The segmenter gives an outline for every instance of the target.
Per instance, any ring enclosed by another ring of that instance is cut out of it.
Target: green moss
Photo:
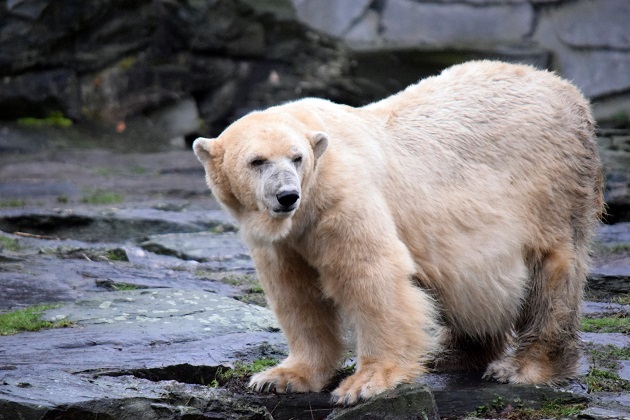
[[[615,126],[621,127],[625,127],[630,126],[630,114],[624,111],[620,111],[613,115],[611,119]]]
[[[25,127],[55,127],[66,128],[72,126],[73,124],[72,120],[63,116],[61,112],[56,111],[50,113],[48,117],[42,118],[37,118],[29,117],[19,118],[17,121],[18,124]]]
[[[61,195],[57,197],[56,201],[61,204],[67,204],[69,202],[69,198],[68,197],[64,195]]]
[[[260,284],[261,283],[255,282],[249,290],[249,293],[263,294],[265,292]]]
[[[620,253],[630,251],[630,244],[619,243],[613,245],[607,246],[608,251],[612,253]]]
[[[7,200],[0,200],[0,207],[7,208],[24,207],[26,204],[25,200],[19,199],[11,199]]]
[[[613,303],[617,303],[619,304],[626,305],[630,304],[630,293],[626,294],[614,297],[612,300]]]
[[[561,418],[574,417],[579,415],[586,408],[586,404],[564,404],[557,400],[550,401],[544,402],[540,410],[538,410],[540,414],[540,418]]]
[[[112,261],[123,261],[128,262],[129,260],[127,254],[125,250],[120,248],[116,248],[114,249],[110,249],[106,251],[104,257],[109,260]]]
[[[82,198],[81,201],[82,203],[99,205],[120,203],[124,201],[124,196],[118,193],[110,191],[102,190],[97,190]]]
[[[253,375],[278,364],[279,360],[272,358],[260,358],[249,364],[246,364],[238,361],[233,368],[219,368],[216,372],[215,377],[210,380],[209,387],[215,388],[220,387],[233,388],[237,388],[241,389],[245,387],[249,379]]]
[[[28,331],[38,331],[43,329],[54,328],[68,327],[73,325],[72,321],[64,320],[54,322],[41,320],[43,311],[57,307],[60,305],[39,305],[33,307],[14,311],[0,315],[0,335],[11,335]]]
[[[560,400],[543,401],[541,408],[530,408],[524,407],[521,400],[517,398],[510,402],[501,397],[497,397],[492,403],[477,407],[473,413],[470,413],[468,417],[483,418],[498,418],[510,420],[538,420],[554,418],[575,418],[586,408],[586,404],[565,404]]]
[[[591,367],[585,379],[588,393],[595,392],[613,392],[630,391],[630,381],[625,380],[620,378],[618,374],[609,370],[603,369],[598,369]]]
[[[220,234],[225,233],[225,228],[223,225],[219,224],[209,229],[209,232],[217,234]]]
[[[18,251],[23,248],[22,247],[17,239],[15,239],[3,236],[0,236],[0,249],[5,249],[9,251]]]
[[[134,66],[137,62],[137,58],[132,56],[133,57],[128,57],[121,59],[118,63],[118,67],[123,70],[128,70]]]
[[[586,318],[582,319],[582,330],[585,332],[622,333],[630,333],[630,318],[626,318],[624,315],[619,317]]]
[[[134,284],[126,283],[114,283],[111,285],[111,289],[117,291],[125,291],[142,289],[143,287]]]
[[[222,278],[221,280],[223,283],[235,286],[240,286],[253,283],[255,281],[253,277],[249,275],[230,275]]]
[[[111,169],[106,167],[94,167],[93,170],[95,174],[101,177],[108,177],[113,174],[112,173]]]
[[[601,361],[620,360],[630,360],[630,348],[622,348],[614,346],[609,344],[610,345],[598,346],[588,349],[588,356],[592,363],[596,363]]]

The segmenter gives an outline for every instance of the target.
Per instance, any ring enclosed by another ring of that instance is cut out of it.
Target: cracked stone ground
[[[48,321],[71,320],[72,327],[0,337],[0,419],[31,418],[208,418],[355,418],[372,413],[410,418],[422,411],[429,417],[461,418],[468,416],[502,418],[581,417],[588,418],[630,418],[630,294],[630,226],[624,223],[601,227],[584,310],[585,350],[580,378],[566,387],[554,388],[506,385],[480,380],[480,374],[432,374],[375,402],[347,410],[332,410],[326,393],[296,396],[260,395],[212,383],[219,372],[262,358],[282,359],[287,346],[270,311],[264,307],[264,296],[256,278],[253,264],[230,219],[209,196],[201,167],[190,150],[146,151],[139,153],[65,147],[28,150],[18,148],[0,155],[0,313],[43,303],[61,303],[43,314]]]

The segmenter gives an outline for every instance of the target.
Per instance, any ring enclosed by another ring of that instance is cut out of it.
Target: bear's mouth
[[[299,206],[295,205],[290,205],[292,206],[285,206],[274,208],[272,211],[273,215],[277,217],[287,217],[291,215],[297,208]]]

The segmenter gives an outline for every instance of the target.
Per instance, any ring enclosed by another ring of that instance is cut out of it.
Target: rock
[[[593,115],[600,125],[600,127],[619,128],[630,127],[630,96],[622,94],[610,95],[602,98],[598,98],[592,101]]]
[[[73,239],[88,242],[111,242],[141,239],[150,235],[168,232],[196,232],[216,228],[226,231],[235,230],[235,227],[225,213],[216,211],[201,215],[192,213],[171,212],[156,210],[113,209],[99,212],[34,212],[19,210],[10,211],[0,216],[0,230],[11,233],[18,232],[43,236],[53,239]]]
[[[581,416],[582,418],[598,420],[604,420],[608,419],[613,420],[626,420],[630,419],[630,415],[624,411],[620,411],[608,408],[596,407],[589,407],[583,412]]]
[[[32,20],[36,20],[40,17],[42,13],[48,6],[47,2],[43,1],[34,1],[12,0],[8,0],[6,6],[7,10],[10,14]]]
[[[211,266],[213,270],[219,271],[236,270],[253,270],[254,266],[247,248],[236,233],[227,233],[219,234],[204,232],[205,233],[155,235],[139,245],[146,250],[160,254],[175,256],[184,260],[191,260],[209,263],[205,266]]]
[[[36,413],[57,418],[73,418],[78,415],[85,416],[108,415],[112,418],[182,418],[186,415],[214,414],[225,418],[270,418],[266,410],[248,405],[221,392],[201,385],[204,378],[198,374],[209,374],[214,371],[203,366],[219,366],[259,355],[260,348],[267,353],[275,346],[282,350],[284,345],[273,316],[268,310],[204,292],[150,289],[93,295],[82,301],[46,312],[47,319],[66,318],[76,322],[81,327],[42,331],[35,333],[4,337],[0,345],[0,363],[4,385],[0,385],[0,419],[22,418]],[[272,346],[259,347],[266,341]]]
[[[602,130],[599,135],[598,140],[598,144],[606,183],[605,196],[605,200],[607,204],[607,213],[606,220],[611,223],[627,220],[630,216],[628,209],[630,206],[630,196],[629,192],[630,180],[630,174],[628,170],[630,163],[630,132],[627,130]]]
[[[630,12],[630,4],[623,0],[610,0],[599,5],[591,2],[576,2],[559,9],[548,9],[552,12],[550,17],[555,23],[554,27],[559,39],[568,46],[575,48],[585,48],[630,49],[630,34],[626,29],[627,22],[625,18]],[[579,19],[583,26],[578,27],[572,23]]]
[[[6,76],[0,80],[0,119],[14,119],[20,117],[36,117],[43,118],[54,112],[61,112],[64,116],[75,119],[80,117],[81,105],[79,94],[79,83],[75,70],[61,69],[27,73],[16,76]]]
[[[553,67],[561,70],[562,75],[571,80],[589,97],[600,97],[627,90],[630,86],[630,76],[626,70],[630,62],[630,54],[627,50],[629,39],[625,30],[625,24],[616,25],[615,21],[621,23],[624,15],[628,13],[628,3],[621,0],[613,0],[595,9],[591,2],[575,2],[559,8],[544,8],[539,16],[539,23],[533,37],[539,44],[554,51]],[[583,22],[589,27],[588,31],[577,30],[573,25],[575,21]],[[609,20],[603,16],[610,16]]]
[[[626,222],[610,224],[604,224],[600,225],[596,239],[597,243],[606,246],[612,246],[624,244],[630,244],[630,223]]]
[[[509,62],[529,64],[541,68],[547,68],[550,59],[549,53],[543,50],[531,47],[522,48],[506,47],[500,47],[489,50],[474,50],[470,49],[450,50],[433,49],[426,47],[402,48],[398,49],[374,48],[367,46],[357,46],[354,55],[357,63],[356,70],[357,77],[371,81],[380,89],[379,94],[383,96],[389,96],[426,77],[438,74],[443,68],[471,60],[489,58],[498,59]],[[396,78],[391,77],[391,71],[396,68]]]
[[[297,13],[297,15],[302,21],[307,22],[312,27],[337,37],[344,35],[350,28],[366,11],[372,2],[371,0],[348,1],[341,2],[333,0],[293,0]]]
[[[434,398],[429,388],[425,385],[415,384],[400,386],[391,391],[380,394],[368,401],[351,408],[343,409],[336,409],[327,419],[336,420],[365,419],[410,420],[419,418],[433,420],[440,420],[440,415],[438,412]]]
[[[329,392],[279,395],[209,387],[219,371],[264,357],[282,359],[287,353],[286,343],[269,310],[236,301],[249,291],[262,298],[245,246],[238,240],[233,222],[208,195],[202,171],[191,152],[118,153],[105,150],[57,149],[39,138],[52,132],[45,130],[30,138],[48,145],[40,151],[0,154],[0,221],[5,229],[54,234],[73,240],[18,236],[0,232],[0,312],[44,302],[70,302],[44,314],[47,320],[72,319],[76,326],[0,338],[0,419],[41,418],[189,419],[194,418],[322,418],[331,414],[349,417],[362,409],[404,419],[408,406],[417,407],[417,397],[430,398],[425,387],[431,390],[440,417],[460,418],[482,407],[500,403],[534,409],[551,401],[570,404],[590,399],[586,416],[605,412],[616,418],[629,417],[628,393],[609,395],[596,392],[586,395],[580,380],[560,388],[507,385],[481,379],[482,373],[431,373],[419,379],[417,384],[403,386],[356,407],[341,409],[330,404]],[[594,271],[623,274],[630,235],[627,224],[600,227]],[[81,193],[96,184],[125,195],[127,200],[113,204],[81,204]],[[589,302],[583,306],[589,314],[626,314],[628,305]],[[583,334],[584,340],[621,347],[630,345],[625,334]],[[172,255],[160,255],[139,246],[152,233],[150,239]],[[64,203],[45,193],[48,186],[69,197]],[[27,204],[11,207],[10,198],[17,197]],[[589,372],[588,358],[583,358],[582,373]],[[601,285],[602,297],[610,299],[611,294]],[[193,255],[210,261],[182,260]]]
[[[170,138],[172,144],[179,144],[185,148],[185,137],[197,133],[200,128],[200,117],[196,103],[191,97],[188,97],[160,109],[149,116],[150,119],[156,121],[155,129],[165,137]]]
[[[526,3],[489,5],[483,8],[461,3],[454,4],[414,2],[409,0],[390,0],[385,5],[382,16],[382,36],[385,42],[399,46],[422,45],[430,45],[435,48],[453,48],[516,43],[522,41],[532,28],[534,16],[532,6]]]
[[[591,270],[588,277],[588,286],[589,292],[601,295],[612,296],[630,293],[630,269],[627,267],[620,267],[618,268],[609,268],[605,269],[597,268]]]
[[[625,347],[630,346],[630,337],[624,334],[620,333],[581,333],[582,341],[599,345],[611,345],[622,348]]]
[[[617,315],[630,314],[630,305],[619,304],[606,302],[596,302],[584,301],[582,307],[582,313],[585,315],[602,315],[606,316]]]
[[[419,380],[428,385],[433,394],[441,417],[452,418],[459,418],[474,412],[481,406],[490,407],[498,401],[505,406],[511,405],[515,407],[519,406],[536,409],[540,408],[545,401],[555,401],[559,404],[572,404],[585,402],[587,399],[584,393],[576,393],[555,387],[522,385],[523,384],[505,384],[481,379],[482,372],[474,373],[453,373],[428,374]]]

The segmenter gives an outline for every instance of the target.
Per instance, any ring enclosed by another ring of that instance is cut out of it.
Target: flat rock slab
[[[212,418],[262,418],[287,419],[312,414],[314,418],[382,418],[401,419],[414,418],[412,412],[422,412],[430,419],[437,418],[436,406],[443,417],[465,415],[501,396],[506,402],[516,398],[528,406],[535,406],[548,398],[567,400],[572,394],[550,388],[506,385],[481,380],[481,375],[430,374],[424,377],[421,383],[405,386],[349,409],[334,409],[328,393],[295,395],[251,394],[239,395],[205,386],[219,367],[264,356],[283,358],[287,346],[269,309],[246,304],[208,292],[171,289],[145,289],[93,294],[88,298],[45,312],[44,318],[50,320],[70,319],[77,324],[72,328],[56,329],[4,337],[0,341],[0,419],[27,418],[84,418],[88,416],[159,419],[182,418],[189,415]]]
[[[161,234],[175,232],[199,232],[211,229],[218,229],[222,231],[232,231],[236,230],[233,220],[224,212],[216,210],[196,211],[169,211],[145,208],[141,209],[118,209],[114,208],[105,210],[62,210],[54,211],[46,210],[12,209],[0,211],[0,230],[10,233],[18,232],[62,239],[72,239],[87,242],[120,242],[138,240],[153,234]]]
[[[181,259],[208,263],[207,266],[217,271],[232,270],[254,270],[254,264],[249,254],[249,250],[236,233],[230,232],[219,234],[208,232],[201,232],[197,233],[180,233],[150,236],[147,241],[141,243],[140,246],[149,251],[160,254],[175,256]]]
[[[606,225],[602,224],[599,228],[596,240],[598,242],[605,245],[624,244],[630,244],[630,223],[626,222],[621,223],[617,223],[612,225]]]
[[[280,357],[285,351],[285,345],[274,317],[268,309],[242,303],[232,299],[198,291],[180,291],[172,289],[148,289],[96,294],[90,298],[47,312],[44,317],[52,320],[69,319],[77,323],[75,327],[49,330],[4,337],[0,341],[0,419],[17,417],[3,417],[2,413],[29,407],[44,407],[50,410],[107,399],[145,398],[152,400],[165,394],[165,384],[134,377],[132,372],[150,369],[162,369],[169,366],[179,366],[173,370],[184,372],[199,367],[230,365],[236,361],[259,355],[261,346],[269,353]],[[113,378],[127,373],[124,380]],[[168,375],[160,379],[168,380]]]

